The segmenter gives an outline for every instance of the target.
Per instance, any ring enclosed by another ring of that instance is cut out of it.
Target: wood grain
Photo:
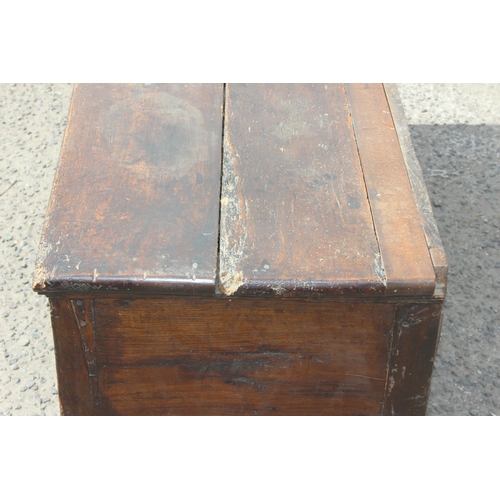
[[[193,85],[171,84],[109,84],[105,85],[79,85],[75,87],[65,136],[43,235],[34,289],[43,292],[63,291],[98,292],[130,291],[139,292],[157,291],[180,294],[213,294],[215,286],[221,154],[223,85],[207,84]]]
[[[421,168],[413,147],[407,121],[396,84],[384,84],[384,87],[403,155],[422,224],[436,276],[435,296],[444,296],[446,290],[448,269],[448,262],[433,213]]]
[[[99,298],[95,300],[98,340],[100,409],[103,414],[182,414],[337,415],[380,414],[384,395],[394,304],[312,302],[269,299],[150,299],[122,300]]]
[[[379,84],[350,84],[346,86],[362,166],[374,222],[387,281],[387,295],[433,295],[435,287],[435,274],[423,230],[421,217],[418,211],[398,139],[383,86]]]
[[[61,409],[64,415],[424,415],[442,316],[446,261],[395,89],[378,85],[307,85],[227,85],[223,128],[223,87],[219,85],[85,85],[76,87],[44,231],[34,290],[50,295]]]
[[[257,295],[268,294],[281,296],[350,295],[384,293],[385,281],[360,165],[344,87],[338,84],[229,84],[226,89],[219,267],[220,271],[220,289],[227,295]]]
[[[441,324],[443,303],[441,301],[431,304],[403,304],[399,306],[395,317],[386,399],[384,406],[384,415],[425,415],[428,401],[433,367],[438,344]]]
[[[60,406],[62,415],[74,415],[87,416],[99,414],[97,376],[97,367],[93,299],[81,299],[73,300],[50,298],[52,324],[53,330]]]

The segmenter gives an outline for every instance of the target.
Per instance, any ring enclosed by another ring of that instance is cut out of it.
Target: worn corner
[[[48,282],[51,280],[53,273],[47,269],[45,265],[45,261],[47,256],[50,252],[52,248],[49,243],[41,242],[39,252],[37,258],[35,271],[33,276],[32,285],[32,290],[38,292],[43,292],[47,287]]]
[[[244,283],[243,272],[241,271],[228,272],[221,272],[219,284],[219,288],[222,293],[227,296],[231,296],[235,294],[238,290]]]

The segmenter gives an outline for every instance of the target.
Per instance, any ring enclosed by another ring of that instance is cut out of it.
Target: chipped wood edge
[[[52,248],[50,244],[46,242],[42,239],[39,246],[39,249],[36,261],[35,274],[34,272],[32,283],[32,288],[34,291],[41,292],[45,289],[53,274],[45,267],[45,261],[46,257],[50,252]]]
[[[414,150],[403,106],[401,102],[398,89],[396,84],[383,84],[396,131],[400,144],[418,211],[421,217],[423,229],[436,276],[435,297],[444,297],[446,292],[448,268],[448,263],[446,255],[432,209],[421,167]]]
[[[244,250],[247,237],[246,220],[248,209],[246,202],[241,194],[242,186],[237,174],[239,158],[231,143],[228,124],[229,85],[226,85],[225,96],[225,107],[223,133],[223,145],[221,187],[219,237],[219,252],[218,261],[219,267],[218,286],[223,295],[233,296],[245,282],[240,262],[244,256]]]

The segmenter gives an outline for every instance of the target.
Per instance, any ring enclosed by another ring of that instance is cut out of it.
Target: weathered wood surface
[[[95,341],[95,329],[93,299],[80,299],[72,300],[51,298],[50,302],[56,360],[59,398],[62,415],[99,415],[97,377],[98,368]]]
[[[352,127],[346,95],[343,84],[229,84],[226,88],[223,176],[222,180],[219,265],[220,271],[220,289],[227,295],[253,295],[272,294],[281,296],[377,294],[385,292],[385,280]]]
[[[34,288],[41,292],[65,291],[112,292],[117,290],[160,291],[164,293],[199,294],[214,293],[216,271],[222,123],[223,85],[141,84],[112,84],[108,85],[77,85],[74,91],[67,128],[43,234]]]
[[[226,414],[291,415],[354,415],[377,414],[381,412],[385,389],[394,304],[313,302],[299,300],[241,299],[115,299],[95,298],[99,374],[99,401],[101,414],[179,414],[222,415]]]
[[[415,295],[432,296],[435,288],[435,274],[423,230],[421,217],[416,205],[408,174],[384,89],[382,84],[348,84],[346,88],[349,101],[360,158],[366,184],[387,282],[387,293],[399,295]]]
[[[101,298],[78,300],[52,299],[61,412],[67,415],[425,415],[433,365],[438,342],[442,310],[442,300],[399,303],[395,300],[372,302],[356,300],[312,302],[302,300],[193,298]]]
[[[421,304],[408,303],[399,305],[396,312],[392,340],[386,399],[384,406],[384,415],[425,415],[429,396],[431,377],[437,349],[441,324],[443,302],[439,301],[435,303]]]
[[[285,85],[229,85],[226,89],[223,177],[218,226],[223,87],[215,85],[77,85],[43,235],[34,288],[41,292],[158,292],[170,294],[201,294],[307,296],[432,295],[437,282],[425,238],[429,241],[442,294],[447,265],[423,195],[415,202],[385,93],[381,85],[349,85],[347,95],[343,84]],[[218,287],[216,288],[217,238],[220,237]],[[414,168],[408,168],[414,187],[420,182]],[[404,156],[411,159],[403,134]]]
[[[434,294],[444,296],[447,282],[448,262],[433,213],[421,168],[413,147],[404,110],[401,102],[396,84],[384,84],[386,94],[401,148],[406,165],[416,203],[420,216],[436,276],[436,288]]]
[[[88,85],[76,87],[44,233],[34,290],[50,294],[61,407],[66,415],[230,415],[417,415],[425,413],[445,291],[446,259],[433,220],[428,199],[394,88],[373,85],[297,85],[232,85],[227,85],[223,128],[223,87],[219,85]],[[223,148],[223,177],[220,185]]]

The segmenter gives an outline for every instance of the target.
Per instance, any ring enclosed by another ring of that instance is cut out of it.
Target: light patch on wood
[[[375,254],[374,269],[375,274],[379,277],[381,281],[384,285],[384,289],[385,289],[387,285],[387,281],[384,267],[381,254],[377,251]]]
[[[46,288],[46,284],[50,279],[52,274],[45,266],[45,259],[52,249],[51,244],[43,241],[40,244],[39,250],[37,258],[35,272],[33,277],[32,288],[35,292]]]
[[[309,124],[305,120],[299,121],[295,120],[293,115],[289,120],[280,122],[273,130],[272,134],[279,138],[280,140],[289,142],[295,137],[299,136],[304,135],[310,132],[311,128]],[[296,108],[291,108],[291,111],[295,111]]]
[[[247,234],[245,219],[248,214],[248,207],[245,200],[240,196],[241,186],[236,171],[239,159],[231,144],[228,131],[226,117],[226,125],[224,141],[222,182],[221,191],[221,211],[219,253],[219,288],[224,294],[229,296],[234,294],[244,282],[243,274],[241,269],[240,262],[244,255],[244,251]]]
[[[277,295],[283,295],[286,291],[286,289],[279,283],[280,284],[275,284],[271,286],[271,288],[275,293]]]

